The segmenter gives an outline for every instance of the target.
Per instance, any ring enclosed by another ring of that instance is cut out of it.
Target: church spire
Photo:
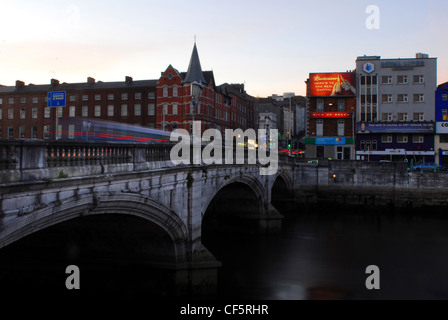
[[[201,66],[197,49],[196,44],[196,42],[195,42],[188,69],[187,73],[183,82],[186,83],[191,83],[195,81],[206,84],[206,82],[205,78],[204,78]]]

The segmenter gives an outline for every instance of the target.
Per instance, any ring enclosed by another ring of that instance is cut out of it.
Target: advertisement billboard
[[[427,133],[429,134],[434,133],[435,127],[433,122],[421,123],[417,122],[413,123],[406,122],[398,123],[389,122],[391,123],[369,123],[363,122],[357,124],[357,134],[380,133]]]
[[[356,96],[356,73],[350,72],[352,73],[316,73],[310,74],[310,95],[313,97],[337,97],[352,96]]]

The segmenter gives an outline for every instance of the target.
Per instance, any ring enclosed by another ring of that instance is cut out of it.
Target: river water
[[[276,300],[355,299],[369,300],[377,299],[448,299],[448,217],[443,215],[443,209],[436,214],[429,209],[397,212],[383,209],[353,209],[329,207],[296,207],[285,212],[282,231],[276,234],[260,235],[239,235],[231,234],[221,235],[222,240],[211,249],[222,261],[223,265],[219,277],[219,298]],[[366,267],[374,265],[379,268],[379,290],[367,290],[366,281],[370,274],[366,274]]]

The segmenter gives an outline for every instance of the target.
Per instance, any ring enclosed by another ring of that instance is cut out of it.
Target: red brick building
[[[340,160],[347,160],[354,159],[355,146],[354,142],[355,132],[356,106],[356,72],[349,72],[347,73],[328,73],[310,74],[310,78],[307,81],[307,120],[305,141],[307,158],[328,158]]]
[[[257,100],[246,93],[242,84],[224,84],[216,87],[213,71],[202,71],[196,46],[195,44],[187,72],[180,72],[170,65],[162,74],[159,79],[134,81],[131,77],[127,77],[121,82],[101,82],[89,77],[85,83],[61,83],[53,78],[50,84],[41,85],[27,84],[18,80],[15,86],[0,86],[0,138],[54,139],[56,131],[56,111],[59,119],[59,135],[69,139],[75,139],[74,130],[63,122],[73,118],[105,120],[170,131],[180,127],[189,130],[193,119],[202,122],[202,131],[211,128],[217,128],[223,132],[228,128],[256,128]],[[48,108],[47,103],[47,94],[54,91],[66,91],[66,106],[62,108]],[[199,103],[193,114],[191,91],[191,84],[195,81],[199,81],[205,86]]]
[[[195,44],[187,72],[180,72],[171,65],[163,72],[157,84],[157,128],[169,131],[178,128],[190,130],[193,120],[202,122],[202,132],[210,128],[215,128],[224,133],[225,129],[240,128],[244,130],[248,128],[256,128],[257,100],[246,93],[243,84],[223,84],[216,87],[213,71],[202,71],[197,49]],[[196,81],[201,83],[204,87],[198,106],[194,108],[192,103],[191,84]]]

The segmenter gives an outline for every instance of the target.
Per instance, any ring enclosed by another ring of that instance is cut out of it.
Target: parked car
[[[414,166],[413,171],[420,172],[425,172],[423,171],[430,172],[436,172],[438,168],[437,164],[435,163],[422,163]]]

